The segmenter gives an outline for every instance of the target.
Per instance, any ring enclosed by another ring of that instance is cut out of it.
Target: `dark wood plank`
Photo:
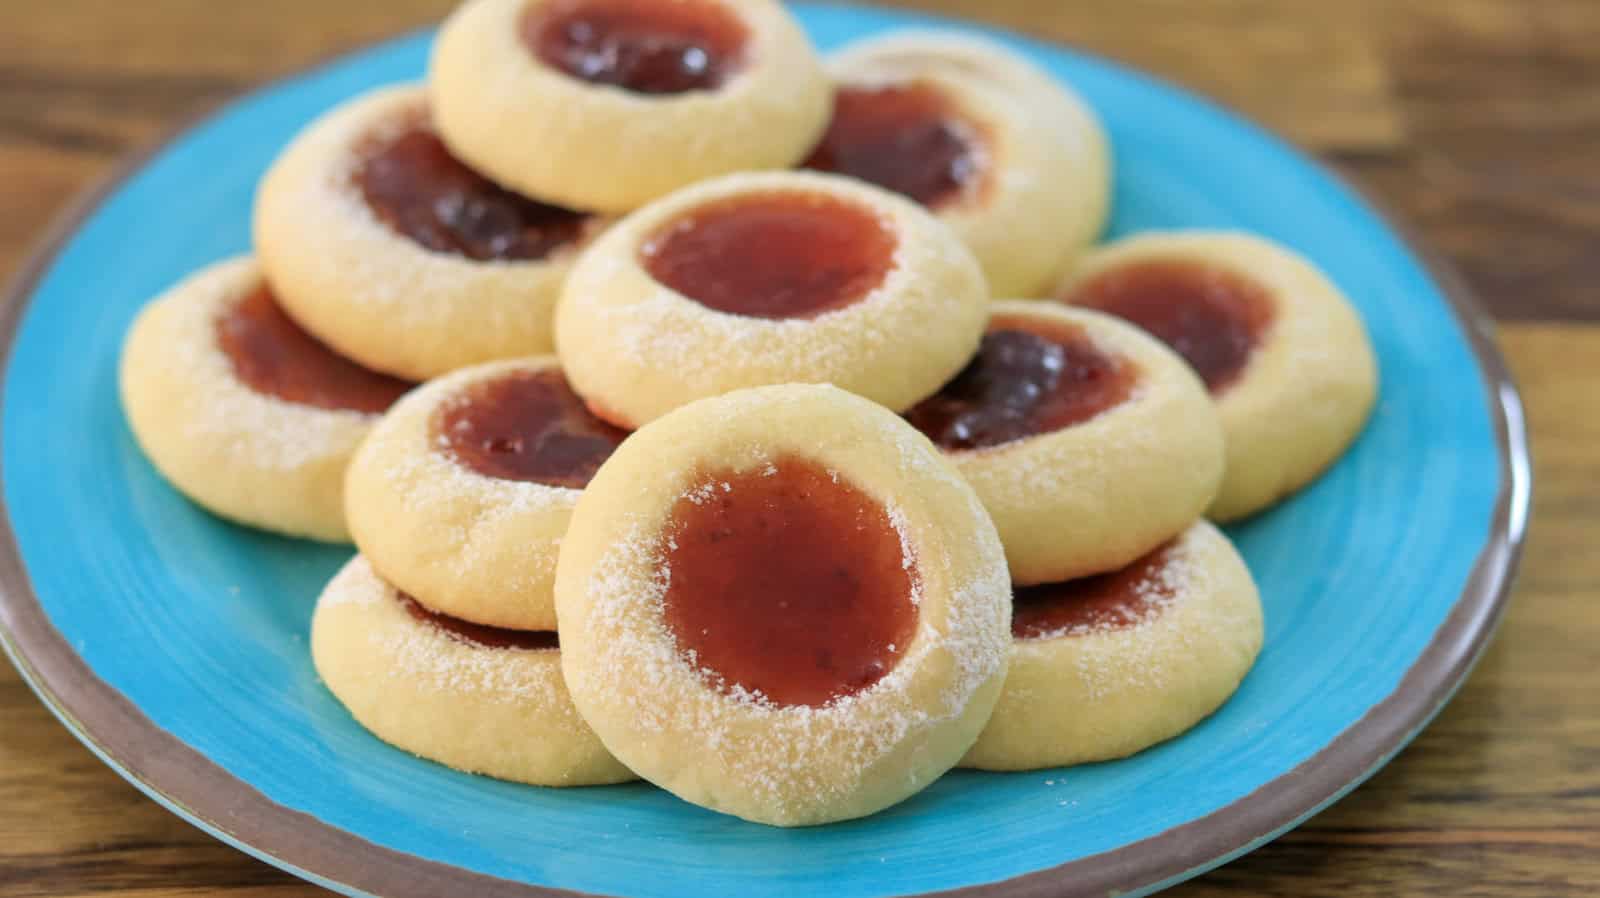
[[[1404,112],[1409,140],[1405,151],[1382,159],[1357,160],[1351,166],[1357,176],[1391,200],[1445,253],[1457,260],[1500,318],[1600,320],[1600,293],[1591,286],[1600,272],[1593,236],[1600,223],[1600,183],[1594,161],[1600,158],[1600,95],[1585,87],[1600,83],[1600,8],[1587,0],[1516,2],[1495,0],[1447,3],[1407,3],[1387,35],[1386,57]]]

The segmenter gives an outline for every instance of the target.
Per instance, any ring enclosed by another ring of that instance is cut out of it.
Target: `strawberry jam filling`
[[[914,637],[919,613],[913,597],[918,574],[885,507],[846,480],[807,460],[785,455],[762,468],[710,472],[672,507],[666,528],[664,618],[680,652],[724,692],[754,693],[777,705],[821,706],[867,689],[891,671]]]
[[[638,94],[665,95],[718,88],[743,69],[748,33],[742,21],[720,2],[713,0],[557,0],[532,7],[522,21],[521,36],[525,45],[545,64],[576,79],[595,84],[608,85]]]
[[[1214,396],[1224,392],[1240,378],[1273,318],[1273,305],[1266,288],[1240,274],[1217,267],[1188,261],[1148,261],[1112,268],[1077,286],[1063,301],[1094,308],[1130,321],[1162,340],[1190,364]]]
[[[660,283],[709,308],[735,315],[772,319],[813,317],[858,302],[881,284],[893,266],[897,239],[874,212],[853,202],[818,193],[799,191],[778,191],[713,200],[678,217],[645,242],[640,253],[647,272]]]
[[[805,167],[854,177],[906,196],[931,209],[956,198],[981,178],[983,166],[977,127],[962,117],[944,94],[931,85],[914,83],[879,87],[846,86],[837,91],[834,116],[822,140],[805,163]]]
[[[338,354],[299,327],[280,307],[270,291],[264,286],[252,291],[225,311],[215,322],[217,343],[231,363],[235,375],[253,391],[293,403],[325,409],[381,414],[413,384],[372,371]]]
[[[457,461],[480,474],[500,479],[535,482],[562,487],[582,489],[627,433],[593,416],[559,371],[547,369],[539,371],[516,371],[473,384],[442,406],[435,422],[436,431]]]
[[[529,261],[542,259],[581,240],[590,217],[585,214],[541,203],[502,188],[455,159],[434,131],[416,126],[364,149],[353,180],[369,208],[387,227],[429,250],[479,260]]]
[[[473,646],[492,649],[551,650],[560,648],[557,633],[552,631],[528,631],[482,625],[440,613],[425,607],[408,594],[399,593],[398,598],[407,613],[414,619],[436,628],[452,639]]]
[[[1100,349],[1078,325],[1033,319],[998,317],[992,321],[973,360],[941,390],[906,413],[907,420],[945,450],[977,449],[995,446],[1079,424],[1127,400],[1138,377],[1133,365]]]

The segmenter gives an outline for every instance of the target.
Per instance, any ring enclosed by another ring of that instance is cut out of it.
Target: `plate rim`
[[[1494,321],[1454,266],[1383,202],[1316,154],[1220,100],[1111,56],[985,23],[923,13],[923,21],[979,29],[1035,44],[1058,47],[1117,68],[1214,108],[1284,146],[1360,199],[1422,264],[1463,331],[1484,387],[1498,451],[1500,483],[1485,542],[1452,609],[1392,691],[1302,763],[1210,814],[1107,851],[1006,879],[926,893],[923,898],[1053,898],[1113,894],[1147,894],[1227,863],[1293,828],[1356,788],[1402,750],[1437,714],[1466,680],[1505,613],[1525,540],[1533,484],[1522,400],[1494,336]],[[517,882],[391,849],[273,801],[152,721],[118,690],[96,676],[44,613],[20,556],[4,496],[0,493],[0,645],[28,686],[65,727],[101,761],[149,797],[201,830],[256,858],[323,887],[349,894],[426,898],[465,887],[486,898],[583,898],[594,893]],[[41,282],[69,241],[121,186],[177,140],[238,104],[284,87],[340,60],[432,30],[431,24],[342,48],[282,75],[249,85],[184,117],[143,148],[128,154],[57,214],[0,292],[0,391],[4,390],[19,325]]]

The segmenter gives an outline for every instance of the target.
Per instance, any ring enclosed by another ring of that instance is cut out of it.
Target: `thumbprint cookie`
[[[1010,590],[998,536],[974,493],[925,438],[881,406],[826,385],[782,385],[736,392],[693,403],[638,430],[603,465],[579,500],[559,560],[556,588],[565,674],[574,702],[611,752],[639,775],[696,804],[754,821],[785,826],[817,824],[867,815],[920,791],[960,758],[982,728],[1003,680],[1009,647]]]
[[[574,253],[601,225],[593,216],[519,196],[476,174],[453,155],[436,133],[424,90],[414,85],[371,91],[330,111],[300,134],[274,163],[259,186],[254,212],[254,236],[261,263],[290,315],[325,342],[370,368],[417,381],[471,364],[551,351],[553,309]]]
[[[1174,348],[1198,373],[1218,405],[1226,443],[1226,467],[1221,489],[1209,512],[1211,518],[1224,522],[1249,516],[1308,484],[1337,459],[1361,431],[1376,399],[1377,373],[1373,350],[1359,315],[1339,288],[1309,261],[1284,247],[1247,234],[1196,231],[1145,234],[1120,240],[1085,256],[1055,293],[1063,302],[1097,309],[1133,322]]]
[[[311,653],[319,678],[358,721],[381,740],[422,757],[462,771],[545,786],[600,785],[635,780],[635,776],[610,755],[574,708],[562,678],[558,634],[480,626],[438,613],[382,580],[359,554],[328,582],[312,616]]]
[[[1012,621],[1014,645],[1004,691],[991,719],[962,766],[993,770],[1028,770],[1120,758],[1185,732],[1221,706],[1235,691],[1255,661],[1263,641],[1263,619],[1257,589],[1246,566],[1224,534],[1202,520],[1175,539],[1118,571],[1066,582],[1017,588]]]
[[[734,174],[690,187],[631,214],[599,238],[576,262],[556,312],[557,351],[573,387],[601,416],[622,427],[636,427],[688,402],[742,388],[785,383],[830,383],[900,411],[935,391],[964,365],[978,344],[988,312],[988,294],[978,264],[955,234],[912,201],[853,179],[808,172]]]
[[[121,357],[120,384],[123,406],[135,438],[156,468],[181,492],[218,515],[240,523],[290,535],[337,542],[348,541],[340,486],[349,458],[383,411],[411,387],[409,383],[368,370],[342,357],[301,329],[283,312],[252,258],[240,257],[212,265],[177,284],[142,310],[128,333]]]
[[[807,162],[808,167],[854,176],[910,196],[951,226],[976,254],[995,296],[1037,296],[1058,278],[1064,261],[1087,247],[1101,231],[1109,208],[1110,158],[1103,129],[1088,107],[1066,87],[1000,45],[979,39],[916,32],[866,41],[846,48],[827,62],[837,88],[832,123]]]
[[[943,449],[981,498],[998,528],[1015,583],[1054,582],[1120,568],[1185,530],[1214,498],[1223,473],[1224,443],[1217,412],[1202,384],[1179,356],[1138,329],[1108,315],[1031,301],[997,302],[977,355],[957,377],[906,413],[907,420]]]
[[[552,202],[612,213],[626,212],[691,183],[733,171],[788,168],[803,158],[825,126],[831,109],[831,87],[806,36],[778,0],[471,0],[456,11],[441,29],[430,61],[429,82],[442,136],[459,156],[500,183]]]
[[[480,624],[519,629],[556,629],[553,588],[557,555],[572,508],[589,478],[627,434],[593,417],[569,387],[553,357],[477,365],[427,383],[396,405],[380,422],[352,460],[345,486],[346,513],[356,546],[384,579],[407,593],[422,597],[436,610]]]

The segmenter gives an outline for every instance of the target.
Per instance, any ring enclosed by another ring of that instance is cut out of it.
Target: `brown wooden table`
[[[1295,138],[1371,189],[1458,264],[1501,322],[1501,337],[1528,404],[1536,465],[1536,514],[1515,600],[1496,641],[1453,703],[1413,745],[1369,783],[1298,830],[1257,852],[1171,892],[1174,896],[1586,896],[1600,894],[1600,339],[1600,3],[1595,0],[922,0],[914,5],[991,21],[1117,57],[1211,94]],[[13,274],[54,215],[130,153],[235,92],[329,55],[441,17],[449,0],[306,0],[218,5],[207,0],[0,0],[0,278]],[[317,890],[213,840],[146,799],[102,765],[57,724],[7,665],[0,665],[0,898],[104,894],[266,896],[313,895]]]

